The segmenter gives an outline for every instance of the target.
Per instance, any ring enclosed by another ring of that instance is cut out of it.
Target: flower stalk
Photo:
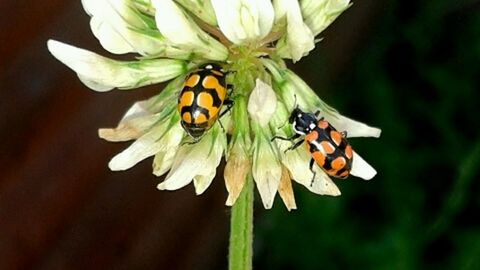
[[[229,270],[247,270],[252,269],[252,255],[253,233],[253,180],[250,174],[246,177],[244,186],[240,195],[236,202],[232,207],[231,214],[230,236],[229,251]]]

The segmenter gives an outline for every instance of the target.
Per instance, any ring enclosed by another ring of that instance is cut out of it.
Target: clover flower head
[[[193,182],[196,194],[202,194],[212,182],[223,157],[226,161],[224,175],[228,196],[226,205],[234,205],[247,179],[253,177],[265,208],[271,208],[277,191],[289,210],[296,208],[292,185],[293,180],[316,194],[337,196],[341,193],[326,171],[316,165],[311,170],[308,165],[313,155],[304,147],[292,148],[292,143],[284,140],[271,140],[276,137],[291,137],[296,132],[289,123],[290,113],[297,107],[306,112],[320,111],[320,115],[339,131],[346,131],[349,137],[379,137],[380,130],[345,117],[322,101],[305,82],[285,66],[285,58],[297,62],[315,48],[316,37],[350,5],[349,0],[148,0],[82,0],[83,7],[91,18],[90,26],[94,35],[108,52],[115,54],[136,53],[136,58],[126,61],[115,60],[54,40],[48,40],[48,49],[60,61],[76,72],[80,80],[88,87],[96,91],[109,91],[113,89],[130,89],[169,81],[163,91],[150,99],[134,103],[115,128],[99,129],[99,136],[109,141],[135,141],[109,162],[110,169],[116,171],[125,170],[153,155],[153,173],[158,176],[166,174],[165,180],[158,185],[159,190],[176,190]],[[377,172],[354,151],[350,174],[368,180]],[[188,121],[197,123],[202,116],[207,124],[198,125],[203,135],[193,139],[186,130]],[[222,70],[200,71],[205,67],[211,70],[213,65],[220,66]],[[196,92],[204,90],[217,91],[216,95]],[[184,114],[183,107],[195,110]],[[226,99],[233,101],[230,106],[226,106]],[[200,72],[212,72],[208,76]]]

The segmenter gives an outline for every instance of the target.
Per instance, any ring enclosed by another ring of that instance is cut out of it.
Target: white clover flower
[[[346,131],[349,137],[380,137],[380,130],[343,116],[320,99],[304,81],[287,68],[283,58],[297,62],[315,48],[316,37],[342,12],[350,6],[349,0],[139,0],[82,0],[83,7],[91,18],[90,26],[94,35],[108,52],[115,54],[133,53],[137,56],[128,61],[113,60],[85,50],[53,40],[48,40],[48,48],[55,57],[74,71],[86,86],[97,91],[108,91],[114,89],[129,89],[169,81],[164,90],[150,99],[134,103],[116,127],[99,129],[99,136],[109,141],[134,141],[127,149],[113,157],[109,164],[111,171],[125,170],[153,155],[153,174],[160,176],[166,174],[165,180],[157,186],[162,190],[175,190],[193,182],[196,194],[202,194],[212,182],[223,157],[226,161],[224,175],[226,188],[229,194],[225,204],[233,206],[251,181],[255,182],[265,208],[272,208],[277,191],[289,211],[296,208],[292,182],[297,182],[315,194],[337,196],[341,194],[327,170],[316,164],[310,169],[311,153],[303,146],[292,149],[292,142],[273,139],[290,137],[296,133],[289,123],[290,114],[297,107],[308,113],[319,112],[337,131]],[[376,171],[356,153],[352,152],[351,174],[367,180],[375,175]],[[185,118],[198,125],[203,118],[202,136],[197,138],[186,132]],[[193,114],[180,114],[182,107],[189,108],[194,105],[203,109]]]

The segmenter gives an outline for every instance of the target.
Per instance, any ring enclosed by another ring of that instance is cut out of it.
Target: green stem
[[[244,186],[237,200],[233,206],[231,212],[230,240],[229,249],[229,270],[248,270],[252,269],[252,255],[253,233],[253,194],[254,190],[253,179],[250,174],[246,178]]]

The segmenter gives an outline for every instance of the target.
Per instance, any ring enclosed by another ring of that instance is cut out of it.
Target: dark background
[[[351,139],[356,150],[377,169],[378,174],[370,183],[353,178],[337,182],[342,192],[338,198],[317,196],[294,184],[298,210],[288,213],[278,198],[272,210],[266,211],[257,203],[255,226],[254,269],[480,269],[480,122],[480,1],[392,1],[358,0],[322,35],[324,39],[312,54],[293,67],[315,89],[324,100],[348,116],[382,128],[381,139]],[[192,186],[173,192],[159,192],[155,187],[160,180],[151,174],[151,158],[126,172],[110,172],[107,167],[109,159],[129,145],[109,143],[97,138],[97,127],[113,127],[133,102],[154,95],[161,87],[155,86],[133,91],[92,92],[81,84],[74,73],[54,59],[46,49],[46,39],[53,38],[107,55],[90,32],[89,18],[84,12],[79,1],[0,1],[0,269],[225,269],[228,242],[229,208],[224,205],[227,193],[219,176],[203,196],[195,196]]]

